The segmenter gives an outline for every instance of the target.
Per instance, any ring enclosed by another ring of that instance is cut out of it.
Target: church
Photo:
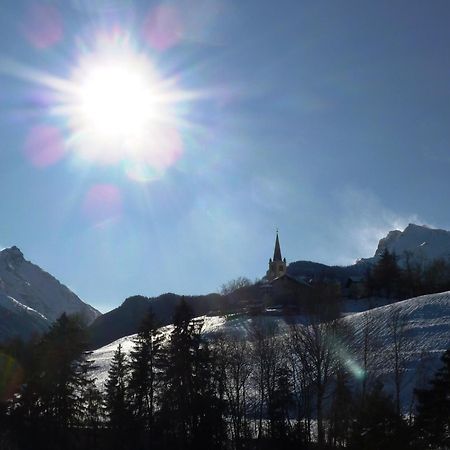
[[[271,257],[269,260],[269,268],[266,274],[266,280],[271,281],[285,274],[287,269],[286,262],[286,258],[282,259],[278,233],[278,229],[276,233],[276,238],[273,259]]]
[[[280,242],[277,229],[273,258],[269,258],[269,266],[265,276],[266,284],[265,284],[272,302],[284,304],[294,302],[300,299],[305,299],[310,291],[311,286],[305,281],[292,276],[287,273],[287,267],[286,258],[282,257]]]

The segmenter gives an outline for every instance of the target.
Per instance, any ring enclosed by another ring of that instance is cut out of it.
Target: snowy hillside
[[[360,262],[375,262],[386,249],[391,253],[395,253],[398,257],[401,264],[408,253],[412,261],[419,263],[427,263],[439,258],[450,259],[450,231],[430,228],[426,226],[421,226],[413,224],[409,224],[403,231],[398,230],[390,231],[387,236],[380,240],[376,251],[374,257],[360,260]]]
[[[372,310],[350,315],[342,319],[350,324],[355,332],[357,342],[362,341],[365,324],[368,318],[374,324],[370,328],[372,334],[378,341],[385,351],[390,349],[392,345],[392,326],[396,314],[400,315],[401,323],[405,333],[407,343],[405,347],[407,360],[411,362],[419,360],[422,354],[440,354],[450,347],[450,292],[426,295],[379,307]]]
[[[71,291],[51,275],[36,265],[24,259],[23,253],[14,246],[0,251],[0,307],[9,313],[0,315],[0,338],[4,339],[16,335],[27,335],[30,327],[34,329],[35,324],[39,323],[38,328],[45,328],[44,324],[49,324],[55,320],[64,312],[71,314],[81,314],[90,324],[100,313],[92,307],[86,304]],[[5,323],[12,318],[19,320],[22,325],[15,330],[11,328],[11,323]],[[27,319],[31,324],[27,328]]]
[[[355,333],[357,346],[361,348],[366,327],[373,339],[374,347],[373,367],[375,365],[375,373],[380,376],[388,391],[394,392],[394,347],[393,330],[396,320],[400,333],[400,340],[403,340],[401,356],[404,372],[402,376],[402,392],[401,397],[404,410],[408,411],[411,406],[414,388],[420,388],[425,387],[427,381],[440,364],[440,357],[450,346],[450,292],[426,295],[406,300],[367,311],[347,316],[343,320],[351,325]]]
[[[413,298],[397,303],[376,308],[369,311],[352,314],[340,319],[354,330],[356,345],[362,342],[367,321],[371,322],[370,329],[370,334],[376,348],[374,354],[374,368],[377,375],[381,376],[387,388],[392,391],[392,351],[393,343],[391,321],[397,316],[402,319],[405,340],[403,356],[405,360],[405,373],[403,377],[403,392],[402,396],[405,409],[409,408],[413,388],[420,386],[423,382],[438,366],[440,356],[450,345],[450,292],[446,292]],[[97,367],[95,374],[101,387],[104,383],[112,356],[120,343],[125,353],[129,353],[133,346],[132,341],[135,334],[118,340],[95,351],[92,356]],[[230,332],[247,335],[254,319],[245,316],[241,316],[235,319],[226,319],[222,317],[203,317],[205,324],[204,333]],[[276,323],[279,327],[280,333],[284,333],[288,326],[281,316],[264,316],[256,319]],[[355,367],[361,368],[357,350],[349,362]],[[167,334],[170,330],[170,326],[163,329]],[[297,317],[297,321],[303,321],[303,317]]]

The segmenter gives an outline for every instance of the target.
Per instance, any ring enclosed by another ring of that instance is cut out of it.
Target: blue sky
[[[27,257],[60,279],[86,301],[105,312],[133,294],[156,295],[165,292],[188,294],[214,292],[227,280],[243,275],[253,279],[264,274],[273,249],[275,229],[279,227],[282,250],[288,261],[304,259],[342,265],[374,253],[378,239],[391,229],[405,227],[410,221],[450,229],[448,210],[450,143],[450,5],[445,1],[383,1],[371,2],[187,0],[161,3],[106,0],[26,1],[3,0],[0,9],[0,188],[1,196],[0,247],[19,246]],[[82,53],[87,53],[99,33],[128,35],[135,51],[152,62],[162,79],[175,79],[178,90],[200,94],[176,107],[183,124],[177,130],[182,152],[147,182],[132,180],[123,168],[127,161],[106,164],[79,158],[71,148],[71,130],[65,117],[51,114],[55,93],[42,83],[42,76],[69,79]],[[148,19],[161,10],[170,11],[167,28],[171,30],[161,46],[148,38]]]

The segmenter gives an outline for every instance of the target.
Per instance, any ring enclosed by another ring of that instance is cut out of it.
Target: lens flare
[[[85,196],[83,205],[83,209],[87,217],[92,221],[97,224],[116,219],[121,215],[122,209],[122,196],[120,190],[115,185],[109,184],[97,184],[89,189]]]
[[[166,5],[159,5],[150,11],[144,24],[143,31],[144,38],[150,46],[158,50],[165,50],[177,44],[183,36],[183,26],[179,10],[172,6]]]
[[[366,374],[363,368],[355,361],[349,358],[349,359],[345,360],[344,363],[347,368],[351,374],[352,374],[355,379],[360,380],[364,379],[366,376]]]
[[[22,369],[16,360],[10,356],[6,354],[0,352],[0,401],[4,401],[12,397],[12,396],[18,389],[22,381],[23,375]]]
[[[62,17],[56,6],[39,2],[34,2],[29,5],[24,22],[22,25],[22,31],[25,37],[34,48],[41,49],[49,48],[59,42],[63,36],[63,24]]]
[[[32,128],[28,134],[25,142],[24,151],[27,158],[31,164],[39,168],[43,168],[55,164],[64,156],[65,150],[64,140],[60,132],[56,127],[45,125],[40,125]]]

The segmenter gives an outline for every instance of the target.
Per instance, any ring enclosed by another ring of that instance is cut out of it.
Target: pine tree
[[[85,358],[86,340],[85,333],[79,321],[75,318],[70,318],[64,313],[56,322],[44,338],[41,348],[43,371],[42,382],[43,386],[44,402],[47,406],[47,413],[56,421],[58,428],[66,429],[74,422],[77,408],[77,389],[80,384],[80,370]]]
[[[127,374],[128,368],[128,364],[123,351],[120,343],[113,356],[108,374],[108,378],[105,385],[106,397],[106,412],[115,448],[125,448],[125,441],[127,433],[130,429],[131,415],[127,400],[128,378]]]
[[[156,326],[155,318],[151,310],[144,319],[141,325],[139,332],[134,340],[134,348],[131,353],[130,368],[131,373],[129,385],[129,395],[131,408],[139,429],[143,433],[148,432],[151,440],[153,433],[158,386],[160,375],[163,336]]]
[[[89,440],[89,447],[97,448],[98,433],[104,418],[104,400],[102,395],[95,383],[96,379],[92,377],[91,372],[96,369],[89,357],[90,353],[86,353],[86,358],[80,367],[80,373],[78,387],[78,393],[79,405],[77,414],[78,416],[78,425],[86,429],[86,434]]]
[[[353,400],[350,385],[351,380],[348,372],[341,365],[336,372],[335,383],[332,395],[329,422],[329,441],[333,447],[338,447],[345,446],[348,439],[353,410]]]
[[[430,383],[431,385],[429,389],[416,390],[415,392],[418,400],[417,415],[415,427],[419,436],[418,440],[424,448],[450,448],[450,349],[445,352],[441,358],[443,365],[436,373]]]
[[[401,275],[400,269],[397,263],[396,257],[394,253],[390,253],[387,248],[385,249],[376,265],[374,266],[372,276],[372,282],[376,291],[381,295],[384,295],[389,298],[398,294],[399,283]]]
[[[162,394],[161,409],[161,427],[164,431],[167,445],[171,448],[184,449],[194,448],[199,449],[219,448],[224,440],[223,404],[217,393],[217,381],[214,376],[214,363],[212,353],[201,335],[202,321],[192,320],[193,314],[191,309],[183,300],[176,309],[174,316],[174,325],[164,362],[164,390]]]
[[[376,383],[371,391],[367,393],[365,400],[356,409],[355,417],[352,424],[349,437],[348,448],[353,450],[396,450],[409,448],[409,438],[405,424],[397,414],[396,408],[394,403],[390,397],[384,393],[382,383]]]
[[[48,332],[38,343],[31,344],[33,357],[27,362],[25,378],[20,394],[12,400],[11,411],[12,420],[17,424],[17,432],[22,446],[28,448],[31,444],[34,449],[45,448],[70,448],[73,442],[72,431],[79,423],[79,412],[82,408],[79,392],[84,382],[82,372],[82,367],[86,359],[86,338],[85,329],[78,317],[69,317],[64,313],[52,326]],[[50,434],[52,439],[48,440]]]
[[[400,281],[400,293],[402,298],[411,298],[420,295],[424,293],[423,276],[423,271],[419,263],[414,260],[413,253],[410,251],[404,251],[404,269],[401,274]]]

